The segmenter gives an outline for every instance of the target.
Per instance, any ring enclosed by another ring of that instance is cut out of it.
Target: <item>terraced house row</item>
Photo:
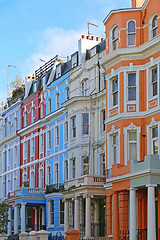
[[[144,240],[156,240],[160,235],[160,195],[159,191],[160,177],[160,163],[159,159],[160,143],[159,139],[160,105],[159,93],[160,89],[160,67],[160,9],[158,5],[158,0],[132,0],[132,8],[112,10],[104,20],[106,40],[83,35],[78,42],[78,50],[65,62],[61,61],[57,55],[25,80],[25,90],[7,100],[1,111],[1,172],[0,179],[2,188],[1,199],[7,201],[12,207],[9,214],[11,221],[8,225],[8,234],[47,228],[52,235],[61,234],[71,228],[79,229],[82,237],[95,237],[104,236],[108,239],[127,239],[136,240],[137,236]]]

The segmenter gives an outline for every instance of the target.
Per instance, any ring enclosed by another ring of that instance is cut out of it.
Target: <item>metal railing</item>
[[[56,55],[56,56],[47,62],[41,67],[39,69],[35,70],[35,79],[37,79],[41,77],[43,77],[43,75],[44,75],[52,69],[54,65],[56,60],[58,60],[58,55]]]
[[[120,231],[120,240],[129,240],[129,231],[128,230],[126,231]]]
[[[147,240],[147,229],[137,229],[137,240]]]
[[[56,192],[58,192],[64,190],[64,184],[60,183],[56,184],[51,184],[46,186],[46,189],[45,194]]]

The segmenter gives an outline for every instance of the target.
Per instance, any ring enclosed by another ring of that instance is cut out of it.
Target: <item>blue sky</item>
[[[87,35],[87,22],[89,21],[98,25],[98,28],[91,28],[93,35],[97,36],[104,37],[104,30],[103,21],[111,9],[117,9],[131,6],[131,0],[83,0],[58,0],[0,0],[0,28],[1,32],[0,37],[0,99],[4,98],[7,94],[7,68],[8,64],[17,66],[17,68],[10,68],[10,82],[14,80],[17,75],[25,76],[34,73],[35,70],[43,64],[41,63],[39,57],[47,61],[56,54],[65,57],[68,55],[70,56],[73,52],[77,50],[77,41],[81,36],[83,34]]]

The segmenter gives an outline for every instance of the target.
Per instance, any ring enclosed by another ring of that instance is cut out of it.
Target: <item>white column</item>
[[[65,198],[64,207],[64,232],[68,231],[69,225],[69,203]]]
[[[155,187],[158,185],[156,185],[151,184],[146,186],[148,189],[148,208],[147,225],[147,240],[156,240],[156,225],[155,208]]]
[[[21,203],[21,232],[25,232],[25,222],[26,224],[25,217],[25,207],[26,203]]]
[[[85,227],[86,231],[85,232],[85,237],[88,238],[86,237],[91,237],[91,198],[88,194],[86,197],[86,212]]]
[[[35,219],[34,226],[35,224],[34,229],[36,232],[37,230],[37,208],[36,207],[34,208],[35,212]]]
[[[79,204],[79,199],[77,198],[75,198],[75,217],[74,222],[75,220],[74,224],[74,228],[77,230],[81,229],[80,228],[80,219]]]
[[[14,205],[14,234],[17,234],[18,232],[18,205]]]
[[[130,240],[137,240],[137,210],[136,195],[136,189],[134,188],[130,188]]]
[[[7,234],[10,235],[11,235],[11,208],[9,208],[8,213],[8,218],[10,222],[8,222],[8,227]]]

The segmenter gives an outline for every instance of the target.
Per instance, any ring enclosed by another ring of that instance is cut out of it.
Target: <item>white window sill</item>
[[[158,95],[156,95],[154,96],[147,101],[149,102],[153,100],[158,99]]]
[[[117,105],[119,104],[115,105],[109,108],[109,111],[117,108],[119,105]]]

